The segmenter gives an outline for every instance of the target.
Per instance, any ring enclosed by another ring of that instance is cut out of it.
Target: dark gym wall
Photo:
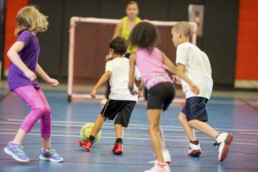
[[[203,37],[198,38],[198,46],[207,53],[210,59],[212,67],[215,85],[229,86],[233,86],[235,78],[236,44],[239,0],[184,0],[139,0],[140,12],[140,17],[144,19],[170,21],[175,21],[188,20],[188,5],[192,3],[195,4],[205,4],[204,32]],[[50,75],[59,77],[61,79],[67,79],[67,74],[69,23],[70,17],[75,16],[107,18],[121,19],[124,15],[126,1],[106,0],[54,0],[56,1],[46,0],[42,1],[38,0],[30,0],[30,3],[39,6],[42,12],[48,15],[50,24],[49,29],[46,33],[39,34],[39,38],[41,43],[41,53],[40,62],[42,65]]]

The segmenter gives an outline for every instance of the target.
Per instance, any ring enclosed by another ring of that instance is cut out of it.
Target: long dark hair
[[[160,37],[158,29],[152,24],[148,22],[142,22],[138,24],[137,24],[132,31],[129,38],[129,43],[131,46],[131,48],[136,47],[145,48],[149,50],[150,51],[152,51],[155,46],[160,39]]]

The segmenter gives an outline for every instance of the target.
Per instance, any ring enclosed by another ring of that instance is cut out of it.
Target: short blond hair
[[[184,21],[180,22],[177,23],[177,24],[173,26],[172,30],[176,32],[182,32],[184,36],[188,38],[192,35],[192,31],[191,26],[188,22]]]
[[[46,16],[40,12],[39,11],[35,6],[26,6],[19,10],[19,11],[16,17],[17,27],[15,30],[15,34],[18,35],[22,32],[22,31],[27,30],[34,32],[43,32],[47,30],[48,26],[47,16]]]

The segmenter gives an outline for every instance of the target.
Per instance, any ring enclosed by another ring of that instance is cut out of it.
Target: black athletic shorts
[[[193,120],[197,120],[205,122],[208,121],[208,116],[207,112],[206,105],[208,101],[208,99],[207,98],[199,97],[191,97],[186,99],[186,103],[182,111],[186,116],[188,121]]]
[[[148,96],[147,105],[147,109],[162,109],[163,111],[167,110],[167,109],[174,98],[175,96],[175,90],[174,85],[170,82],[163,82],[154,86],[148,90]]]
[[[120,124],[124,127],[127,127],[129,123],[131,114],[133,110],[136,103],[136,101],[132,101],[116,100],[108,100],[106,104],[104,106],[101,112],[101,116],[102,115],[110,120],[114,120],[114,118],[116,118],[114,124]]]
[[[129,59],[129,58],[131,54],[132,53],[127,53],[123,56],[125,57]]]

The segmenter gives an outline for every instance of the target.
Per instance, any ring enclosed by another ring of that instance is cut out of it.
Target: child
[[[96,120],[90,136],[85,140],[78,142],[82,147],[88,151],[90,151],[94,141],[96,135],[100,130],[104,122],[107,118],[111,120],[115,119],[114,125],[115,125],[116,136],[116,140],[112,152],[114,154],[123,154],[123,127],[127,127],[130,119],[131,114],[135,105],[138,100],[138,95],[132,95],[128,89],[129,75],[129,59],[122,57],[126,52],[127,47],[125,39],[120,37],[116,37],[109,43],[110,53],[113,59],[106,63],[106,70],[94,88],[91,93],[92,98],[95,98],[99,87],[109,80],[111,88],[110,98],[104,106],[100,114]],[[135,72],[136,80],[141,81],[139,72]]]
[[[126,8],[126,16],[122,18],[116,26],[113,37],[114,38],[118,37],[116,36],[120,36],[122,37],[126,40],[128,40],[130,34],[135,25],[139,23],[141,20],[138,16],[139,12],[138,3],[134,1],[131,1],[127,3]],[[105,99],[104,97],[101,101],[101,104],[105,104],[107,101],[109,97],[110,91],[110,87],[109,82],[107,82],[107,86],[105,94]],[[128,58],[129,58],[130,54],[135,50],[128,48],[126,53],[124,56]],[[110,60],[112,57],[109,55],[106,56],[106,61]]]
[[[17,41],[12,45],[7,54],[12,63],[9,70],[8,79],[8,83],[10,90],[14,92],[29,106],[31,110],[30,112],[23,121],[15,137],[4,149],[5,152],[19,162],[28,162],[29,160],[22,147],[22,143],[27,133],[29,133],[36,122],[40,119],[41,123],[40,125],[42,141],[42,147],[39,158],[42,160],[48,160],[54,162],[60,162],[64,159],[54,151],[56,150],[51,149],[50,141],[51,127],[51,110],[46,98],[38,83],[36,74],[39,76],[49,84],[54,87],[59,84],[57,80],[49,77],[44,71],[38,63],[39,52],[40,50],[39,42],[36,36],[37,32],[42,32],[46,31],[48,26],[47,17],[42,14],[34,6],[28,6],[21,9],[17,14],[16,19],[18,26],[16,30],[16,35],[18,35]]]
[[[190,141],[188,154],[191,156],[199,156],[201,153],[201,149],[199,141],[195,137],[193,128],[213,138],[216,142],[215,144],[218,148],[219,153],[218,158],[219,161],[223,161],[226,157],[228,153],[229,146],[233,138],[232,133],[220,133],[211,127],[209,124],[205,123],[208,119],[206,108],[206,105],[212,93],[213,81],[211,77],[211,68],[209,60],[206,54],[197,47],[189,42],[189,39],[191,35],[191,28],[188,22],[179,22],[173,27],[172,32],[172,40],[174,44],[177,48],[176,56],[176,61],[178,70],[185,73],[190,79],[194,80],[196,84],[198,84],[200,91],[198,95],[193,95],[188,86],[183,80],[182,83],[183,90],[186,95],[186,104],[182,111],[179,115],[179,120],[187,135]]]
[[[134,79],[133,78],[136,64],[142,76],[142,79],[149,92],[147,103],[147,115],[149,127],[149,134],[152,147],[157,159],[155,163],[154,167],[145,172],[170,172],[169,164],[166,164],[170,162],[170,157],[169,153],[166,149],[163,141],[163,137],[162,130],[159,125],[161,113],[166,110],[174,98],[175,94],[175,90],[171,80],[168,74],[165,70],[164,65],[165,65],[174,73],[175,73],[184,79],[190,86],[194,93],[198,93],[198,88],[194,85],[192,81],[188,79],[186,75],[182,72],[180,73],[172,62],[159,49],[155,48],[156,44],[159,39],[159,33],[157,29],[153,24],[146,22],[142,22],[135,26],[130,36],[129,41],[132,46],[137,46],[138,50],[130,56],[130,71],[129,88],[133,93],[133,83]]]

